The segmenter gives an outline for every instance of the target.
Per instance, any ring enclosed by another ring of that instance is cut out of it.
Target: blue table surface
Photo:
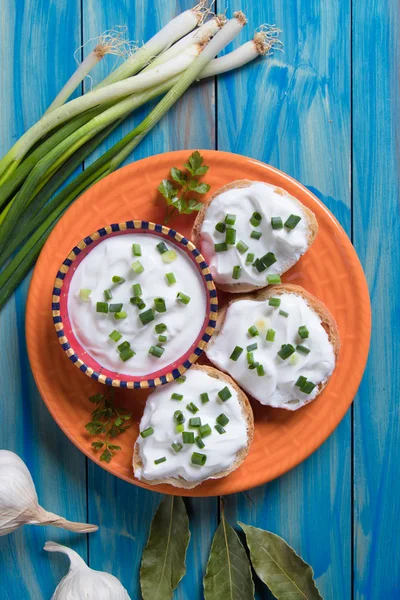
[[[242,8],[250,21],[240,40],[248,39],[260,23],[275,23],[283,29],[284,52],[191,89],[135,151],[130,161],[164,151],[185,148],[215,148],[245,154],[274,165],[309,187],[333,212],[351,238],[365,270],[369,285],[373,312],[372,343],[366,372],[354,403],[335,432],[307,461],[277,480],[253,490],[225,498],[226,516],[233,525],[239,520],[272,531],[284,537],[312,566],[323,597],[330,600],[400,598],[400,486],[399,335],[400,303],[398,269],[400,259],[399,190],[398,176],[400,128],[399,112],[399,4],[394,0],[229,0],[229,13]],[[4,600],[48,599],[67,568],[67,558],[42,551],[46,539],[71,545],[94,568],[111,572],[122,581],[132,598],[139,598],[138,569],[150,522],[161,496],[117,479],[82,456],[53,422],[35,387],[26,352],[24,322],[29,276],[0,313],[0,447],[18,452],[31,470],[42,506],[67,518],[101,524],[100,531],[87,537],[52,528],[26,527],[0,540],[0,595]],[[38,119],[75,68],[74,50],[114,25],[127,25],[129,38],[143,42],[179,11],[191,7],[189,0],[2,0],[0,22],[0,150],[2,155],[25,130]],[[197,600],[203,597],[201,584],[211,540],[218,521],[218,498],[187,500],[192,532],[187,573],[173,598]],[[113,65],[114,58],[105,59],[93,74],[96,81]],[[141,118],[142,112],[122,126],[125,133]],[[257,586],[257,599],[271,598],[263,587]],[[121,136],[119,130],[106,145]],[[226,5],[218,0],[219,11]]]

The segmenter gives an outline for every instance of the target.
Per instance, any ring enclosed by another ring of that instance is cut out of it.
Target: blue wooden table
[[[249,155],[282,169],[310,188],[337,217],[353,241],[367,275],[373,308],[372,344],[367,369],[354,404],[332,436],[302,465],[268,485],[226,498],[226,514],[233,525],[237,520],[273,531],[284,537],[313,567],[320,591],[326,600],[400,599],[400,480],[399,339],[400,301],[398,272],[400,259],[399,184],[400,97],[399,92],[399,6],[396,0],[230,0],[229,13],[241,8],[250,20],[243,41],[260,23],[277,23],[283,30],[284,53],[276,53],[273,58],[191,89],[133,154],[132,161],[159,152],[184,148],[215,148]],[[79,536],[51,528],[26,527],[0,540],[0,583],[2,600],[48,599],[67,567],[66,558],[41,551],[46,540],[55,540],[75,548],[93,568],[111,572],[121,579],[133,599],[139,598],[138,569],[151,518],[161,496],[116,479],[80,454],[53,422],[36,389],[26,354],[24,322],[28,277],[0,314],[0,447],[18,452],[30,468],[43,506],[70,519],[101,524],[98,533]],[[179,11],[191,7],[191,0],[0,0],[0,149],[1,155],[41,115],[74,69],[74,50],[113,25],[127,24],[130,38],[142,42]],[[213,533],[218,521],[219,507],[217,498],[188,500],[192,535],[188,558],[188,571],[175,596],[179,600],[203,598],[201,582]],[[126,133],[141,116],[137,115],[122,127]],[[257,589],[257,599],[270,598],[264,588]],[[96,70],[95,79],[101,78],[105,64]],[[219,11],[226,5],[218,0]]]

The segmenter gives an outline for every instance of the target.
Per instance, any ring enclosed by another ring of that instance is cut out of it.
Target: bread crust
[[[334,351],[336,364],[338,359],[341,345],[338,327],[334,318],[324,303],[300,286],[295,284],[281,284],[270,286],[252,294],[243,294],[239,297],[236,297],[225,306],[219,309],[216,325],[215,332],[208,345],[207,349],[212,347],[222,328],[225,321],[227,310],[232,303],[242,300],[263,301],[272,296],[275,297],[288,293],[292,293],[305,299],[310,308],[317,314],[321,321],[321,323],[327,334]],[[326,382],[318,386],[318,392],[316,397],[323,391],[329,382],[331,375]],[[305,402],[296,408],[293,407],[288,410],[295,410],[305,405]],[[206,355],[212,363],[212,361],[206,350]]]
[[[254,419],[252,409],[249,401],[245,393],[229,375],[211,366],[194,364],[190,369],[202,371],[214,378],[229,384],[233,387],[237,394],[247,426],[247,446],[238,453],[234,462],[228,469],[215,474],[203,481],[212,479],[218,479],[227,476],[241,465],[247,456],[253,439],[254,431]],[[169,484],[179,488],[191,489],[201,484],[202,481],[196,482],[189,482],[180,477],[169,477],[152,480],[148,480],[142,477],[141,481],[149,485]],[[133,463],[134,470],[139,466],[143,466],[138,443],[136,441],[134,446]]]
[[[203,207],[199,212],[196,217],[192,230],[191,238],[196,247],[199,247],[201,230],[208,208],[212,201],[221,194],[233,189],[239,189],[249,187],[255,183],[267,183],[265,182],[252,181],[247,179],[242,179],[231,182],[223,186],[219,189],[204,203]],[[308,220],[308,245],[306,251],[308,250],[314,241],[318,232],[318,222],[313,212],[296,198],[282,188],[276,186],[275,189],[279,194],[288,196],[299,205],[306,215]],[[231,284],[221,284],[214,281],[217,288],[223,291],[233,293],[243,293],[261,289],[267,286],[257,286],[247,283],[236,282]],[[282,274],[291,268],[295,263],[280,273]]]

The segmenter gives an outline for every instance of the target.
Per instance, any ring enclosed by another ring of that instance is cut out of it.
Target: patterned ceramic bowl
[[[58,271],[53,292],[52,305],[53,320],[59,341],[66,355],[84,374],[104,384],[133,389],[155,387],[166,383],[181,376],[200,356],[214,332],[218,307],[216,290],[207,263],[192,242],[179,233],[168,227],[145,221],[135,220],[107,226],[86,237],[75,246],[61,265]],[[130,233],[152,234],[184,251],[201,277],[204,290],[206,308],[201,329],[188,350],[165,367],[145,375],[123,375],[123,362],[120,372],[110,370],[101,365],[81,344],[74,333],[68,311],[68,296],[72,278],[79,264],[91,251],[108,236],[121,236]]]

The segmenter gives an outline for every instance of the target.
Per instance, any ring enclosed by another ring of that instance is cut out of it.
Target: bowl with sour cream
[[[179,378],[200,356],[214,332],[218,307],[216,289],[207,263],[192,242],[173,229],[147,221],[133,220],[104,227],[81,240],[71,251],[60,267],[55,282],[52,301],[53,322],[61,345],[68,358],[86,375],[104,384],[133,389],[155,387]]]

